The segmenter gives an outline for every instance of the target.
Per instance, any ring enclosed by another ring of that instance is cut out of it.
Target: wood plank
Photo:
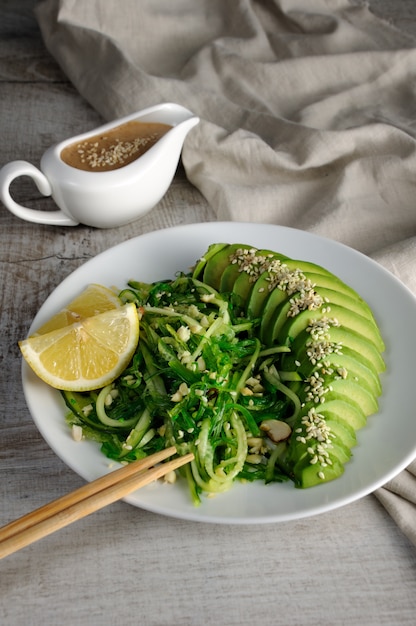
[[[0,37],[0,84],[10,82],[30,82],[47,83],[51,82],[58,83],[68,83],[69,81],[53,58],[48,52],[39,37],[34,37],[16,36],[4,38]]]
[[[1,13],[0,26],[0,38],[2,40],[18,35],[21,37],[39,37],[39,31],[36,19],[33,10],[38,0],[3,0],[0,9]]]

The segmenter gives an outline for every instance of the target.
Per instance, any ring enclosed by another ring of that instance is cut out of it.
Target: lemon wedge
[[[89,285],[63,309],[61,310],[33,333],[34,336],[44,334],[59,328],[65,327],[79,321],[122,306],[122,302],[112,290],[102,285],[93,283]]]
[[[79,320],[47,332],[39,333],[19,342],[19,346],[25,360],[37,375],[48,384],[57,389],[71,391],[86,391],[101,388],[115,380],[128,365],[136,349],[139,338],[139,316],[136,306],[132,303],[121,305],[117,307]]]

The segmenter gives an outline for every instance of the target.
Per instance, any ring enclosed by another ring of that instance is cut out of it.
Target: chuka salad
[[[242,244],[212,244],[189,274],[180,273],[173,279],[150,284],[133,281],[118,295],[123,302],[135,302],[140,314],[140,341],[131,363],[115,382],[100,390],[82,393],[62,392],[70,411],[67,420],[69,426],[81,430],[84,437],[98,441],[105,456],[120,462],[129,462],[175,444],[179,456],[193,451],[195,460],[179,471],[188,484],[193,502],[198,506],[202,495],[226,492],[236,480],[274,482],[292,480],[295,486],[303,488],[324,483],[341,475],[357,441],[356,433],[377,410],[381,390],[380,375],[384,368],[382,354],[384,344],[370,308],[358,294],[334,275],[320,266]]]

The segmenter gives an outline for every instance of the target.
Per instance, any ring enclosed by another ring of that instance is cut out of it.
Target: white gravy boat
[[[25,161],[14,161],[7,164],[0,170],[0,197],[6,208],[19,218],[41,224],[74,226],[80,223],[99,228],[108,228],[130,223],[151,210],[165,194],[173,179],[186,135],[199,122],[199,118],[183,107],[172,103],[164,103],[143,110],[103,125],[93,130],[65,140],[49,148],[41,158],[40,169]],[[131,163],[110,171],[86,171],[65,163],[61,157],[62,150],[72,144],[84,142],[90,138],[110,131],[131,121],[150,123],[156,122],[173,126],[153,146]],[[43,196],[51,196],[60,209],[55,211],[44,211],[24,207],[15,202],[10,194],[10,186],[13,180],[20,176],[30,176]]]

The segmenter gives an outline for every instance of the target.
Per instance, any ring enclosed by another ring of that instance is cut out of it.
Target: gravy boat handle
[[[22,160],[17,160],[9,163],[2,167],[0,171],[0,199],[8,210],[16,216],[24,220],[40,224],[74,226],[79,223],[71,219],[61,210],[49,211],[45,211],[33,209],[22,206],[13,200],[10,194],[10,186],[14,179],[21,176],[29,176],[35,183],[40,193],[45,196],[52,196],[52,191],[51,186],[47,178],[40,170],[30,163]]]

